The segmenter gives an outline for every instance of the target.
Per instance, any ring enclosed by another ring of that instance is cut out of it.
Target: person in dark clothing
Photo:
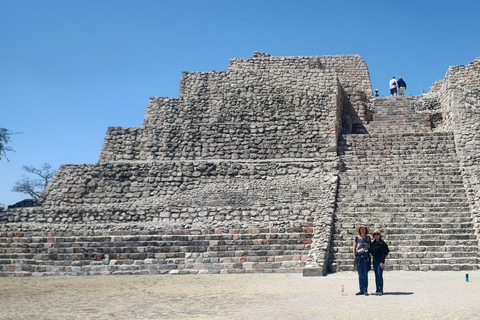
[[[383,295],[383,272],[385,264],[385,259],[387,255],[390,251],[387,244],[381,239],[381,233],[379,229],[375,229],[373,233],[374,240],[371,244],[370,248],[370,252],[373,257],[373,265],[375,277],[376,285],[376,295]]]
[[[368,271],[371,270],[371,260],[369,250],[371,239],[368,233],[370,232],[370,228],[364,225],[356,226],[356,230],[360,236],[356,236],[353,243],[354,267],[357,269],[359,281],[359,292],[355,295],[363,295],[368,296]]]
[[[398,82],[397,80],[398,88],[398,92],[399,96],[404,96],[405,92],[407,86],[405,82],[402,78],[403,77],[399,77]]]

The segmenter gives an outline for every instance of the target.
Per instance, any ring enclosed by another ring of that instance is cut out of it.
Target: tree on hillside
[[[45,163],[41,168],[37,168],[33,166],[28,166],[26,165],[22,166],[22,170],[33,174],[37,176],[36,180],[28,177],[22,176],[22,180],[17,181],[12,189],[13,192],[17,192],[27,194],[34,198],[38,198],[46,187],[56,171],[52,169],[51,164]]]
[[[13,149],[12,148],[8,146],[12,132],[5,128],[0,128],[0,160],[2,160],[2,156],[8,160],[8,158],[6,154],[6,152],[13,151]]]

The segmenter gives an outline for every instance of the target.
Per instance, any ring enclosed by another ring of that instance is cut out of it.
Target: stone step
[[[390,218],[403,220],[416,221],[416,219],[420,219],[419,221],[423,219],[445,219],[451,217],[455,218],[460,217],[468,218],[470,215],[467,208],[454,208],[450,207],[440,208],[430,208],[426,207],[420,208],[403,207],[396,210],[393,208],[381,208],[379,209],[373,206],[370,208],[366,207],[362,208],[348,208],[348,206],[344,208],[338,208],[337,206],[335,221],[350,221],[354,219],[386,219]],[[432,212],[432,214],[428,213]],[[436,210],[429,210],[434,209]]]
[[[394,169],[399,166],[405,166],[405,169],[412,170],[419,168],[432,168],[442,166],[442,167],[447,166],[459,167],[457,159],[453,161],[450,159],[444,159],[428,157],[420,158],[416,157],[412,157],[409,159],[396,157],[396,158],[380,156],[376,157],[351,157],[348,155],[341,155],[341,158],[346,167],[352,170],[360,170],[366,168],[372,169],[376,168],[380,165],[387,168],[391,167]]]
[[[460,166],[450,162],[447,166],[446,163],[439,164],[433,163],[416,163],[412,164],[402,163],[396,163],[392,161],[391,163],[384,163],[383,167],[374,166],[368,167],[362,162],[357,164],[362,166],[358,169],[353,167],[358,163],[352,162],[347,162],[343,159],[344,164],[350,167],[348,170],[339,172],[342,174],[349,173],[361,175],[362,174],[366,175],[369,174],[390,174],[406,172],[422,173],[423,172],[431,174],[433,173],[444,174],[456,174],[462,171],[461,170]],[[368,172],[365,171],[365,168],[368,168]]]
[[[4,254],[19,253],[33,254],[42,253],[83,253],[87,252],[118,253],[134,253],[143,252],[147,253],[158,252],[178,252],[181,247],[181,252],[201,252],[230,251],[239,254],[249,254],[258,255],[275,254],[281,252],[288,254],[292,254],[292,252],[302,250],[309,250],[310,246],[311,240],[306,240],[301,243],[291,244],[265,244],[245,245],[239,244],[212,246],[212,245],[173,245],[169,244],[164,246],[156,244],[141,246],[123,246],[119,245],[103,246],[97,246],[93,247],[86,244],[76,243],[74,247],[53,248],[49,247],[30,247],[20,243],[4,244],[0,244],[0,256]]]
[[[473,246],[478,247],[478,239],[456,240],[439,240],[425,239],[427,240],[421,239],[413,239],[411,240],[392,240],[388,242],[389,246],[411,247],[430,246],[434,247],[441,246]],[[348,247],[352,248],[353,243],[353,239],[349,241],[337,240],[332,240],[331,244],[334,250],[337,247]]]
[[[419,188],[400,186],[401,187],[378,185],[379,186],[369,184],[365,185],[360,184],[351,189],[347,189],[343,188],[339,190],[340,194],[338,199],[346,198],[347,201],[351,197],[354,203],[355,200],[368,198],[369,201],[389,199],[389,200],[400,199],[415,201],[430,200],[434,201],[439,199],[448,202],[463,202],[466,197],[465,191],[461,192],[462,190],[447,192],[440,192],[434,189],[429,192],[424,189],[417,189]]]
[[[398,122],[409,123],[421,123],[423,122],[430,123],[429,119],[425,119],[425,115],[421,115],[421,114],[409,116],[405,116],[405,110],[385,110],[388,112],[374,112],[372,118],[367,125],[374,124],[378,122],[386,124],[386,125],[391,124],[397,124]]]
[[[424,218],[429,216],[428,213],[438,213],[432,217],[442,218],[450,216],[449,213],[453,214],[452,216],[468,217],[469,215],[468,206],[446,207],[413,207],[402,205],[404,206],[390,207],[386,206],[382,207],[378,206],[380,204],[373,204],[370,206],[361,206],[365,204],[355,204],[359,207],[355,208],[350,207],[344,203],[344,206],[337,206],[336,211],[336,217],[338,221],[341,218],[372,218],[376,217],[383,218],[393,217],[397,218],[409,217],[409,214],[416,213],[420,215],[410,218]],[[425,216],[421,214],[428,214]]]
[[[370,199],[369,202],[374,198],[400,198],[409,199],[414,197],[427,199],[434,198],[450,197],[459,199],[459,202],[463,202],[466,197],[465,191],[460,189],[444,188],[441,192],[435,189],[431,190],[411,187],[394,187],[378,186],[376,189],[374,185],[368,185],[366,186],[361,185],[353,187],[350,189],[342,188],[338,190],[339,194],[339,199],[346,198],[346,200],[350,197],[356,199],[360,199],[361,197]],[[359,193],[364,193],[359,195]]]
[[[364,171],[347,169],[347,170],[339,173],[339,178],[344,180],[347,182],[369,182],[367,183],[377,182],[394,184],[394,183],[398,185],[401,182],[407,184],[431,184],[438,181],[441,182],[449,182],[456,186],[460,185],[462,181],[461,172],[454,170],[447,170],[429,171],[405,170],[404,172],[394,171],[390,171],[389,168],[385,168],[381,175],[374,171],[368,169]],[[390,180],[395,179],[394,182]]]
[[[425,115],[419,114],[412,115],[406,116],[405,114],[406,110],[385,110],[388,112],[374,112],[371,119],[367,125],[374,124],[378,122],[387,125],[402,123],[406,123],[419,124],[423,123],[430,124],[430,120]]]
[[[439,157],[443,159],[456,159],[456,154],[448,152],[448,150],[436,149],[397,149],[375,150],[363,150],[359,148],[348,150],[343,150],[346,156],[347,155],[359,157],[369,157],[380,156],[389,159],[396,156],[401,157],[419,157],[428,155],[431,156],[435,156]],[[448,153],[444,152],[447,151]]]
[[[301,227],[290,227],[288,228],[271,228],[279,232],[274,232],[267,228],[263,229],[255,228],[246,231],[242,229],[230,229],[230,233],[209,233],[202,230],[192,230],[187,234],[183,233],[173,234],[156,233],[150,234],[136,234],[132,235],[128,234],[124,235],[120,234],[116,234],[97,236],[42,236],[37,234],[43,234],[43,232],[2,232],[0,235],[0,242],[4,242],[10,239],[14,242],[35,242],[39,243],[44,242],[52,243],[69,242],[73,242],[77,241],[84,242],[133,241],[181,240],[185,241],[198,240],[240,240],[271,239],[285,239],[302,238],[312,233],[311,228]]]
[[[405,132],[426,133],[431,132],[430,122],[425,120],[409,121],[402,121],[402,118],[398,118],[390,120],[398,120],[394,123],[385,121],[373,119],[373,121],[368,124],[364,124],[365,132],[366,133],[370,134],[375,133]]]
[[[255,273],[298,273],[302,272],[306,262],[302,261],[264,262],[224,263],[187,263],[183,264],[183,260],[178,263],[163,264],[152,258],[152,263],[136,265],[131,264],[111,265],[86,263],[73,266],[50,266],[10,265],[3,269],[3,273],[0,265],[0,277],[15,276],[25,277],[34,276],[52,276],[56,275],[61,276],[96,275],[137,275],[160,274],[222,274]]]
[[[423,185],[427,184],[431,186],[437,183],[443,186],[451,184],[455,186],[459,186],[463,183],[461,175],[439,175],[435,174],[429,175],[428,174],[422,175],[417,175],[413,172],[407,174],[405,175],[397,174],[378,176],[373,175],[371,176],[366,175],[364,176],[344,174],[343,171],[339,176],[341,184],[346,183],[354,182],[366,184],[380,183],[388,185],[398,185],[402,182],[402,185]]]
[[[423,207],[439,203],[444,203],[449,206],[451,204],[460,204],[466,202],[467,197],[466,197],[465,193],[456,195],[440,194],[414,193],[402,193],[397,191],[403,191],[395,188],[385,188],[380,185],[378,189],[383,190],[384,194],[376,191],[374,186],[370,186],[367,188],[357,188],[357,191],[342,191],[337,198],[337,207],[344,203],[356,205],[358,203],[365,203],[372,204],[379,203],[388,204],[392,203],[397,204],[416,204],[419,206]]]
[[[403,124],[399,123],[392,125],[388,126],[384,125],[376,125],[373,122],[369,125],[365,125],[365,133],[381,133],[396,132],[394,131],[401,132],[411,132],[426,133],[431,131],[431,129],[427,124]]]
[[[415,263],[416,264],[406,262],[402,264],[397,263],[393,265],[389,264],[386,264],[385,271],[463,271],[478,270],[480,266],[476,263],[472,263],[468,264],[462,263],[440,264],[437,262],[432,262],[431,263],[429,259],[425,264]],[[330,266],[330,272],[335,272],[354,271],[353,263],[350,265],[338,265],[335,263]],[[370,277],[373,277],[373,273],[371,273]]]
[[[466,196],[465,190],[459,186],[455,188],[445,186],[434,188],[427,188],[429,187],[420,188],[417,186],[379,186],[377,187],[373,185],[341,185],[338,189],[340,199],[341,198],[355,195],[360,192],[365,193],[364,196],[375,196],[402,197],[408,198],[415,197],[423,197],[427,198],[434,197],[447,197],[451,196],[461,199],[461,203]]]
[[[371,204],[380,203],[385,205],[392,204],[396,206],[400,204],[407,205],[413,205],[421,207],[428,207],[434,204],[443,204],[446,206],[450,206],[450,204],[458,204],[463,202],[461,201],[466,201],[465,198],[456,197],[444,198],[423,196],[421,197],[409,198],[407,195],[402,198],[398,197],[391,197],[375,195],[374,194],[368,195],[364,195],[352,193],[351,195],[347,195],[339,196],[337,200],[337,205],[344,204],[350,204],[355,205],[358,203],[362,203],[367,202]]]
[[[403,257],[395,258],[391,258],[388,256],[384,263],[387,265],[403,265],[434,264],[478,264],[478,257],[449,257],[427,258],[409,258]],[[344,259],[336,259],[335,262],[339,265],[353,266],[354,259],[352,257]]]
[[[409,233],[405,233],[406,230],[404,228],[404,233],[392,233],[388,228],[388,235],[384,236],[385,241],[392,242],[390,241],[413,240],[476,240],[477,236],[473,233],[466,233],[462,230],[458,230],[463,233],[413,233],[415,234],[410,233],[410,229],[406,231]],[[331,238],[336,241],[352,241],[352,236],[349,232],[349,234],[343,235],[336,234]]]
[[[362,149],[366,148],[371,149],[368,151],[383,150],[392,150],[396,149],[407,150],[431,150],[433,149],[455,147],[455,141],[449,138],[431,139],[426,139],[418,141],[407,139],[406,141],[402,141],[403,137],[394,137],[389,139],[385,138],[355,139],[346,139],[338,141],[338,146],[344,150]],[[455,149],[449,149],[450,152],[455,153]],[[364,136],[369,136],[368,134],[364,134]]]
[[[351,146],[345,145],[337,147],[337,150],[341,150],[347,155],[357,156],[366,155],[372,155],[370,156],[380,155],[388,157],[411,155],[416,155],[419,157],[423,156],[427,154],[436,154],[438,158],[450,158],[456,155],[455,150],[453,145],[445,144],[427,147],[428,146],[419,146],[415,147],[403,146],[373,146],[363,145],[357,144],[359,145]]]
[[[438,252],[451,254],[455,252],[461,253],[462,252],[479,252],[478,246],[398,246],[391,243],[387,242],[389,246],[390,252],[404,252],[402,253],[411,252]],[[353,236],[350,243],[348,246],[336,247],[331,247],[329,252],[348,253],[352,254],[353,240]]]
[[[181,240],[136,241],[92,242],[83,242],[79,241],[71,242],[56,242],[54,246],[48,245],[44,243],[5,242],[0,242],[0,248],[22,248],[58,250],[64,248],[70,248],[73,250],[78,250],[78,248],[92,248],[96,250],[102,248],[123,248],[127,247],[132,249],[148,247],[149,248],[157,248],[172,247],[178,249],[178,247],[186,248],[183,250],[188,250],[188,248],[207,247],[214,252],[216,247],[227,247],[231,250],[242,250],[239,248],[248,248],[254,246],[258,247],[267,246],[274,248],[276,250],[294,250],[297,245],[303,245],[311,243],[311,237],[305,237],[294,239],[277,239],[273,238],[269,239],[249,240],[193,240],[189,241]]]
[[[442,159],[437,156],[433,157],[425,155],[416,156],[412,155],[399,157],[391,157],[383,155],[373,156],[374,155],[360,157],[345,155],[340,149],[338,152],[345,167],[354,170],[360,170],[366,168],[373,168],[384,167],[388,169],[391,165],[392,167],[401,166],[405,166],[405,169],[413,170],[416,169],[409,166],[415,164],[421,167],[432,167],[449,165],[453,165],[458,169],[458,159],[452,156],[448,159]]]
[[[445,229],[468,229],[473,228],[473,222],[470,218],[470,222],[465,221],[455,222],[437,222],[429,221],[428,218],[420,218],[422,219],[415,218],[415,220],[411,219],[406,219],[405,221],[393,222],[385,221],[385,222],[380,219],[371,218],[369,225],[373,227],[387,230],[391,228],[404,228],[407,230],[412,228],[421,229],[436,229],[440,228]],[[335,230],[341,230],[343,229],[351,234],[356,234],[355,230],[355,226],[358,225],[358,220],[363,217],[354,218],[342,218],[342,220],[335,220],[334,225]]]
[[[408,118],[415,118],[419,117],[424,118],[426,114],[420,113],[415,113],[415,109],[414,105],[410,104],[382,104],[377,105],[376,103],[373,107],[373,116],[384,115],[393,115],[398,114]]]
[[[420,224],[435,224],[450,223],[448,224],[456,223],[460,223],[463,228],[470,227],[469,224],[473,224],[472,218],[468,217],[463,217],[459,215],[455,216],[449,216],[447,215],[443,216],[429,217],[428,215],[422,216],[416,216],[414,217],[407,214],[402,216],[377,216],[374,212],[370,215],[360,214],[353,215],[346,217],[337,217],[334,221],[334,225],[344,227],[349,226],[364,220],[369,221],[371,225],[379,226],[383,226],[391,228],[398,224],[403,224],[410,223],[412,228]]]
[[[450,184],[448,180],[449,179],[441,180],[422,181],[422,185],[413,181],[409,181],[406,179],[391,181],[396,178],[392,178],[386,177],[385,181],[375,180],[372,178],[360,177],[340,177],[340,186],[339,191],[348,194],[354,193],[355,194],[360,194],[364,192],[366,195],[378,193],[378,190],[382,190],[392,192],[398,191],[407,193],[408,191],[417,190],[422,191],[421,194],[435,194],[439,193],[437,188],[445,190],[445,189],[450,190],[451,189],[456,190],[461,189],[462,186],[458,180],[456,184]],[[425,192],[425,190],[430,191],[429,193]]]
[[[407,205],[421,207],[427,207],[444,206],[446,207],[452,205],[458,207],[462,204],[463,198],[428,198],[424,197],[410,198],[397,198],[393,199],[383,198],[377,201],[372,198],[367,196],[362,198],[360,193],[359,195],[352,199],[352,197],[345,197],[340,196],[337,202],[337,206],[345,203],[355,205],[359,205],[368,201],[367,205],[370,204],[377,206],[382,205],[388,207],[392,207],[403,206]]]
[[[341,212],[337,212],[334,222],[337,223],[352,223],[355,221],[369,220],[376,223],[387,222],[389,223],[394,222],[424,222],[428,221],[437,222],[448,222],[453,221],[466,223],[469,221],[473,221],[468,212],[466,211],[460,212],[452,211],[451,216],[447,212],[443,212],[436,215],[431,215],[426,212],[413,211],[414,209],[406,208],[409,210],[402,213],[395,213],[391,211],[378,211],[371,210],[354,212],[350,210]]]
[[[401,185],[399,186],[408,185],[427,185],[431,187],[435,185],[437,182],[443,187],[447,186],[451,184],[456,187],[460,186],[463,182],[460,173],[447,173],[443,174],[435,172],[424,172],[424,173],[409,171],[403,173],[399,172],[388,172],[387,168],[382,175],[376,175],[376,173],[369,174],[369,170],[365,174],[359,175],[358,172],[353,172],[348,170],[340,173],[339,176],[340,182],[345,184],[347,187],[350,182],[353,182],[367,184],[380,183],[388,185]]]
[[[386,183],[390,182],[390,184],[394,183],[398,184],[400,182],[407,184],[430,184],[433,182],[449,182],[454,185],[458,185],[462,183],[461,173],[456,170],[447,170],[429,171],[413,170],[406,168],[404,172],[391,171],[387,166],[381,175],[374,171],[367,168],[363,170],[358,170],[357,168],[349,167],[346,163],[346,170],[339,172],[339,178],[345,180],[346,182],[351,181],[379,182]],[[390,180],[395,179],[395,182]]]
[[[413,210],[406,210],[405,203],[401,202],[395,203],[384,203],[374,202],[370,203],[364,202],[358,202],[353,201],[349,203],[346,201],[337,203],[337,212],[345,213],[339,209],[348,209],[347,204],[354,204],[355,206],[350,208],[352,212],[362,212],[372,210],[384,212],[390,210],[389,212],[394,212],[401,211],[399,212],[420,211],[427,211],[437,212],[445,210],[445,211],[449,211],[454,208],[455,210],[459,209],[463,209],[465,211],[469,211],[469,204],[464,202],[449,203],[433,202],[427,203],[423,202],[411,203],[413,202],[406,203],[411,205],[409,208]]]
[[[45,250],[28,253],[22,252],[10,252],[0,253],[0,264],[5,264],[7,260],[19,260],[16,262],[26,259],[39,262],[46,261],[53,263],[52,261],[79,260],[97,260],[99,253],[103,259],[107,256],[110,260],[117,259],[117,255],[121,255],[121,259],[127,259],[142,260],[148,258],[163,258],[210,259],[215,259],[221,261],[235,257],[263,257],[262,259],[273,257],[278,260],[282,259],[286,260],[297,259],[300,255],[306,258],[311,246],[304,246],[303,250],[294,250],[265,248],[257,250],[251,250],[251,248],[221,250],[226,254],[223,256],[217,256],[218,250],[205,250],[205,248],[195,247],[182,248],[180,253],[177,248],[171,247],[166,247],[159,249],[159,247],[148,248],[147,251],[145,247],[131,248],[120,247],[98,248],[79,248],[76,253],[68,252],[61,252],[51,253]]]
[[[345,139],[354,140],[377,139],[395,139],[398,141],[406,141],[410,140],[419,141],[427,139],[453,139],[454,136],[453,133],[447,132],[443,132],[437,131],[439,132],[423,133],[399,133],[397,132],[381,134],[342,134],[341,138]]]
[[[390,253],[386,259],[386,264],[394,265],[397,264],[422,264],[429,263],[440,264],[457,263],[474,264],[478,263],[478,256],[454,257],[447,256],[439,257],[425,257],[421,258],[413,257],[407,257],[401,254],[397,258],[390,257]],[[336,259],[336,262],[339,264],[353,265],[354,260],[352,255],[350,252],[350,257],[343,259]]]
[[[454,251],[452,252],[390,252],[387,257],[387,260],[394,259],[417,259],[448,258],[478,258],[478,251],[474,251],[458,252]],[[353,261],[353,254],[350,250],[350,252],[334,252],[330,253],[330,258],[335,260],[344,262],[346,260]]]
[[[423,219],[437,219],[441,221],[445,221],[445,220],[462,218],[466,221],[473,221],[470,213],[466,211],[462,212],[421,212],[409,211],[400,213],[396,212],[395,213],[389,212],[375,212],[370,214],[369,217],[376,220],[392,219],[400,221],[423,221]],[[364,213],[360,214],[354,212],[350,214],[340,215],[342,216],[336,215],[334,218],[334,223],[339,223],[347,221],[353,221],[353,219],[357,219],[360,217],[365,217]]]

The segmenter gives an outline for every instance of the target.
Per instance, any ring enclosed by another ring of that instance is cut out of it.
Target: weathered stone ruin
[[[143,125],[137,128],[112,127],[108,129],[98,164],[64,165],[57,172],[40,199],[29,207],[11,208],[0,213],[0,276],[197,273],[301,272],[306,276],[353,269],[351,249],[356,224],[363,223],[382,230],[391,249],[387,270],[472,270],[478,268],[478,214],[480,206],[479,157],[480,134],[477,129],[480,119],[480,57],[465,66],[450,67],[444,79],[435,83],[430,93],[419,97],[373,98],[368,68],[359,55],[287,57],[273,57],[261,52],[248,59],[231,59],[227,72],[182,72],[179,98],[150,98]]]

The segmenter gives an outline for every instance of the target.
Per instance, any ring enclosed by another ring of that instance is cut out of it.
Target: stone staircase
[[[453,134],[436,132],[431,132],[428,116],[416,114],[414,109],[415,97],[399,97],[397,98],[376,98],[373,107],[373,120],[365,126],[368,134],[343,135],[339,145],[339,153],[344,165],[339,177],[339,185],[330,252],[329,266],[331,272],[353,270],[352,244],[356,234],[355,227],[359,223],[365,223],[373,230],[379,227],[391,251],[386,262],[386,270],[474,270],[478,268],[478,242],[468,205],[455,148]]]
[[[367,132],[360,132],[373,134],[378,133],[387,133],[422,132],[430,132],[430,119],[429,115],[415,113],[415,104],[418,98],[411,96],[399,97],[394,98],[390,97],[382,98],[376,98],[373,107],[373,121],[372,121],[365,125]]]

